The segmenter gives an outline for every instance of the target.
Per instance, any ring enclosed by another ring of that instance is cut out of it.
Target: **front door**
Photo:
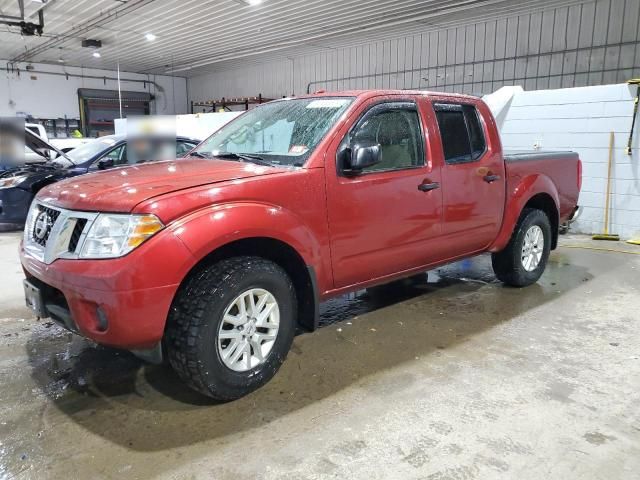
[[[326,162],[328,216],[331,239],[331,248],[335,288],[340,288],[374,279],[426,264],[435,256],[428,242],[440,236],[442,199],[440,187],[440,170],[426,160],[423,115],[413,99],[370,103],[354,115],[355,119],[348,131],[335,140]],[[343,169],[342,157],[354,144],[379,144],[381,153],[381,162],[354,174]]]

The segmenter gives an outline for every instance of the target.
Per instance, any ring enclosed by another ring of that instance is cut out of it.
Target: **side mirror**
[[[115,163],[113,159],[101,159],[103,160],[99,160],[97,165],[98,169],[102,170],[106,169],[111,168],[115,165]]]
[[[348,165],[345,165],[344,173],[353,175],[357,175],[364,169],[372,166],[381,162],[381,149],[379,144],[366,144],[356,143],[349,148],[350,152],[350,157],[348,160]]]

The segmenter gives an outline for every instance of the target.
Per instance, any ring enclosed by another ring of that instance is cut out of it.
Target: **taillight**
[[[582,163],[580,159],[578,159],[577,166],[577,179],[578,191],[582,190],[581,189],[582,181]]]

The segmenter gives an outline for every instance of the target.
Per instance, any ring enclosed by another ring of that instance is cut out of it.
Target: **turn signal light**
[[[138,246],[151,236],[160,231],[163,227],[163,225],[158,218],[152,215],[139,218],[137,224],[134,228],[129,237],[127,243],[128,247],[134,248]]]

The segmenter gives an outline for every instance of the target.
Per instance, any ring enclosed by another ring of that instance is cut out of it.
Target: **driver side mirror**
[[[356,175],[362,172],[362,170],[377,164],[381,162],[381,149],[380,144],[364,143],[355,143],[346,149],[346,160],[343,171],[346,175]]]
[[[112,168],[115,164],[114,160],[108,158],[106,159],[99,160],[97,165],[98,169],[103,170],[110,168]]]

